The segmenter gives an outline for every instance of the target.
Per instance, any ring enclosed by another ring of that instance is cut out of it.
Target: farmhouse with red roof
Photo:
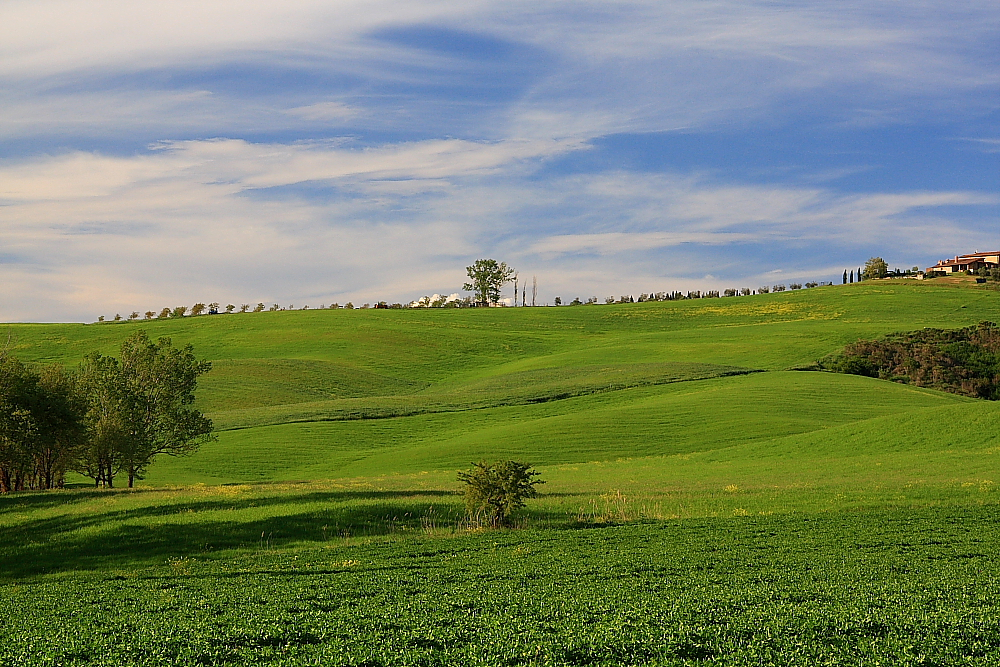
[[[975,271],[981,268],[1000,268],[1000,251],[992,252],[978,252],[962,255],[957,255],[954,259],[941,260],[935,265],[926,269],[926,273],[938,272],[939,273],[955,273],[967,271]]]

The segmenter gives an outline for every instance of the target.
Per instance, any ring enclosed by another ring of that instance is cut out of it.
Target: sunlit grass
[[[218,368],[204,380],[200,402],[223,430],[193,457],[159,459],[137,489],[79,489],[0,496],[0,663],[13,665],[306,664],[734,664],[994,664],[998,656],[996,511],[1000,484],[1000,411],[997,404],[867,378],[796,370],[858,338],[927,326],[958,327],[998,317],[998,292],[929,284],[869,283],[753,297],[649,304],[458,311],[312,311],[205,317],[120,325],[13,325],[15,353],[28,360],[74,363],[91,348],[110,353],[135,326],[188,343]],[[510,531],[484,531],[465,517],[456,471],[481,459],[520,458],[535,464],[546,482]]]

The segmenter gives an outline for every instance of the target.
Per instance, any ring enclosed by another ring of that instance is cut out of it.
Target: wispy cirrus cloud
[[[166,181],[177,181],[221,188],[226,193],[296,184],[305,182],[359,179],[377,180],[421,180],[485,174],[529,160],[542,159],[585,147],[579,143],[554,140],[513,140],[502,142],[475,142],[457,139],[426,140],[364,149],[349,149],[325,142],[285,144],[252,144],[243,140],[219,139],[203,141],[163,142],[144,155],[123,158],[80,152],[51,158],[23,161],[0,169],[0,200],[53,200],[107,195],[126,187],[156,186]]]
[[[442,121],[482,138],[509,136],[595,136],[614,131],[652,131],[788,114],[802,95],[825,100],[834,118],[869,118],[899,111],[900,99],[918,99],[934,114],[963,96],[963,106],[977,101],[964,93],[996,86],[1000,79],[989,46],[996,35],[998,10],[989,3],[911,7],[890,3],[813,2],[798,6],[735,2],[527,3],[377,2],[293,0],[278,7],[260,2],[97,3],[92,0],[66,0],[55,13],[50,2],[10,2],[0,8],[0,83],[14,102],[0,116],[22,118],[34,102],[43,110],[34,124],[10,122],[2,129],[23,134],[74,121],[74,112],[92,96],[135,97],[119,118],[139,125],[150,120],[140,110],[159,110],[158,118],[168,125],[176,122],[178,103],[193,117],[220,130],[228,113],[268,127],[314,127],[317,120],[370,128],[430,126],[440,132]],[[504,90],[505,114],[461,95],[463,89],[482,95]],[[328,98],[332,88],[344,106],[365,108],[364,114],[334,114]],[[235,100],[256,99],[250,109],[236,109]],[[106,105],[112,117],[121,105]],[[246,76],[244,85],[227,84]]]

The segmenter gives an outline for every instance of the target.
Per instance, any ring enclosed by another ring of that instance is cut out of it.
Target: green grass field
[[[1000,583],[992,570],[999,545],[993,510],[963,508],[943,519],[938,512],[920,511],[683,521],[586,530],[533,530],[447,539],[428,537],[275,551],[266,546],[224,559],[177,557],[154,567],[123,569],[106,578],[53,577],[18,588],[0,588],[1,662],[19,665],[624,665],[995,665],[1000,635],[996,604]]]
[[[1000,291],[913,282],[865,283],[749,297],[619,305],[521,309],[297,311],[102,325],[10,325],[14,351],[22,360],[74,365],[91,349],[111,353],[135,327],[186,345],[216,365],[199,387],[199,406],[214,418],[219,438],[191,457],[159,459],[135,491],[78,489],[0,497],[0,640],[0,664],[913,664],[995,664],[1000,658],[996,537],[1000,405],[863,377],[799,370],[857,338],[929,326],[952,328],[1000,318]],[[536,464],[546,483],[521,519],[525,530],[478,533],[465,523],[454,472],[481,458],[520,458]]]

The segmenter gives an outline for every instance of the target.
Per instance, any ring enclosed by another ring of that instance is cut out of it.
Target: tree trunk
[[[54,457],[51,450],[46,450],[40,462],[40,486],[44,489],[52,489],[54,480]]]

